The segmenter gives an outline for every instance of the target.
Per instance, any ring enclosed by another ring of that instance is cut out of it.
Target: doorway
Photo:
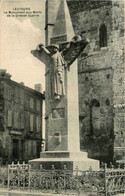
[[[14,162],[18,162],[19,158],[19,140],[17,139],[13,139],[13,160]]]

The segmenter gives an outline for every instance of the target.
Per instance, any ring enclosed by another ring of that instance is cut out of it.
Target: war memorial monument
[[[46,86],[45,95],[45,107],[46,117],[45,115],[46,126],[45,130],[46,136],[46,151],[40,153],[40,158],[38,159],[30,160],[30,164],[37,169],[41,164],[44,169],[50,169],[54,165],[55,169],[63,169],[65,164],[67,169],[74,169],[77,167],[82,170],[87,170],[91,167],[95,170],[99,169],[99,160],[89,159],[87,156],[87,152],[80,152],[79,127],[79,119],[78,88],[77,59],[78,57],[89,43],[88,39],[82,39],[79,35],[75,37],[70,16],[66,1],[67,0],[60,0],[60,5],[58,11],[57,16],[49,46],[45,47],[43,44],[39,44],[36,50],[32,50],[31,53],[43,63],[46,65],[45,82]]]

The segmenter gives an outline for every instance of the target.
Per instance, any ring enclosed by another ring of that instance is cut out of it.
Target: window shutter
[[[40,118],[38,116],[36,119],[36,123],[37,133],[41,132],[40,131]]]
[[[21,129],[24,129],[24,114],[21,114]]]
[[[34,132],[33,131],[34,119],[33,115],[31,113],[30,118],[30,131]]]
[[[38,111],[40,111],[40,100],[37,100],[37,102],[36,106],[37,104],[36,109]]]
[[[20,93],[20,101],[23,106],[24,104],[24,91],[21,89],[19,93]]]
[[[34,107],[34,102],[33,98],[30,98],[30,108],[33,109]]]
[[[15,88],[15,102],[18,103],[18,88]]]
[[[12,111],[10,110],[8,110],[8,127],[12,127]]]

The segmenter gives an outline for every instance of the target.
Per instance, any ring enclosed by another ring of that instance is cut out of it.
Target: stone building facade
[[[81,150],[87,151],[89,157],[108,162],[112,161],[125,159],[125,96],[124,94],[125,86],[124,82],[125,72],[124,55],[125,57],[124,44],[124,30],[125,26],[124,13],[125,15],[124,1],[101,1],[67,0],[68,5],[75,33],[83,37],[89,37],[90,43],[84,52],[83,52],[78,60],[79,98],[79,108],[80,130],[80,136]],[[56,4],[55,10],[50,0],[48,0],[46,4],[46,44],[49,44],[49,39],[51,36],[57,12],[60,2],[55,0]]]
[[[22,83],[18,83],[12,80],[11,79],[11,75],[4,70],[0,70],[0,158],[3,163],[7,162],[18,161],[27,161],[31,159],[36,158],[40,156],[42,137],[42,107],[44,96],[43,94],[26,86]]]

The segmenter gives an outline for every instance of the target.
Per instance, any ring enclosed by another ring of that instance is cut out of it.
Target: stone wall
[[[111,161],[115,158],[114,151],[114,145],[116,145],[116,140],[114,140],[115,132],[117,132],[117,142],[121,137],[121,133],[117,131],[116,124],[114,124],[114,116],[116,116],[113,112],[114,105],[124,103],[124,25],[124,6],[123,2],[111,2],[102,1],[98,2],[90,1],[78,1],[74,2],[69,0],[68,4],[74,28],[76,34],[80,34],[82,37],[88,37],[90,41],[89,45],[79,59],[78,69],[79,83],[79,99],[80,121],[80,127],[81,149],[87,150],[89,152],[89,156],[93,158],[97,158],[104,161]],[[107,45],[104,47],[100,47],[100,28],[103,23],[107,28]],[[121,118],[119,113],[119,121],[123,121],[123,115]],[[124,143],[123,139],[121,143]]]
[[[113,82],[113,90],[114,94],[113,94],[114,114],[114,134],[115,138],[114,143],[114,159],[117,160],[121,159],[125,159],[125,106],[124,108],[125,100],[125,65],[124,60],[125,56],[125,52],[124,48],[125,44],[125,38],[124,34],[125,26],[125,12],[124,1],[119,2],[115,1],[113,4],[112,16],[113,22],[113,29],[112,33],[113,37],[112,52],[113,56],[112,60],[113,60],[114,73]]]
[[[113,96],[112,87],[112,81],[113,73],[112,69],[108,69],[110,70],[99,70],[94,72],[94,71],[90,73],[83,73],[79,75],[79,97],[80,125],[80,131],[81,149],[83,149],[88,150],[89,154],[89,156],[94,158],[98,158],[98,156],[103,159],[106,158],[111,155],[111,149],[113,142],[111,137],[113,133],[113,113],[112,100],[113,102],[112,94]]]
[[[114,132],[115,136],[114,149],[114,159],[117,160],[124,160],[125,158],[125,130],[124,132],[125,124],[125,104],[118,104],[120,105],[116,105],[114,109]]]

